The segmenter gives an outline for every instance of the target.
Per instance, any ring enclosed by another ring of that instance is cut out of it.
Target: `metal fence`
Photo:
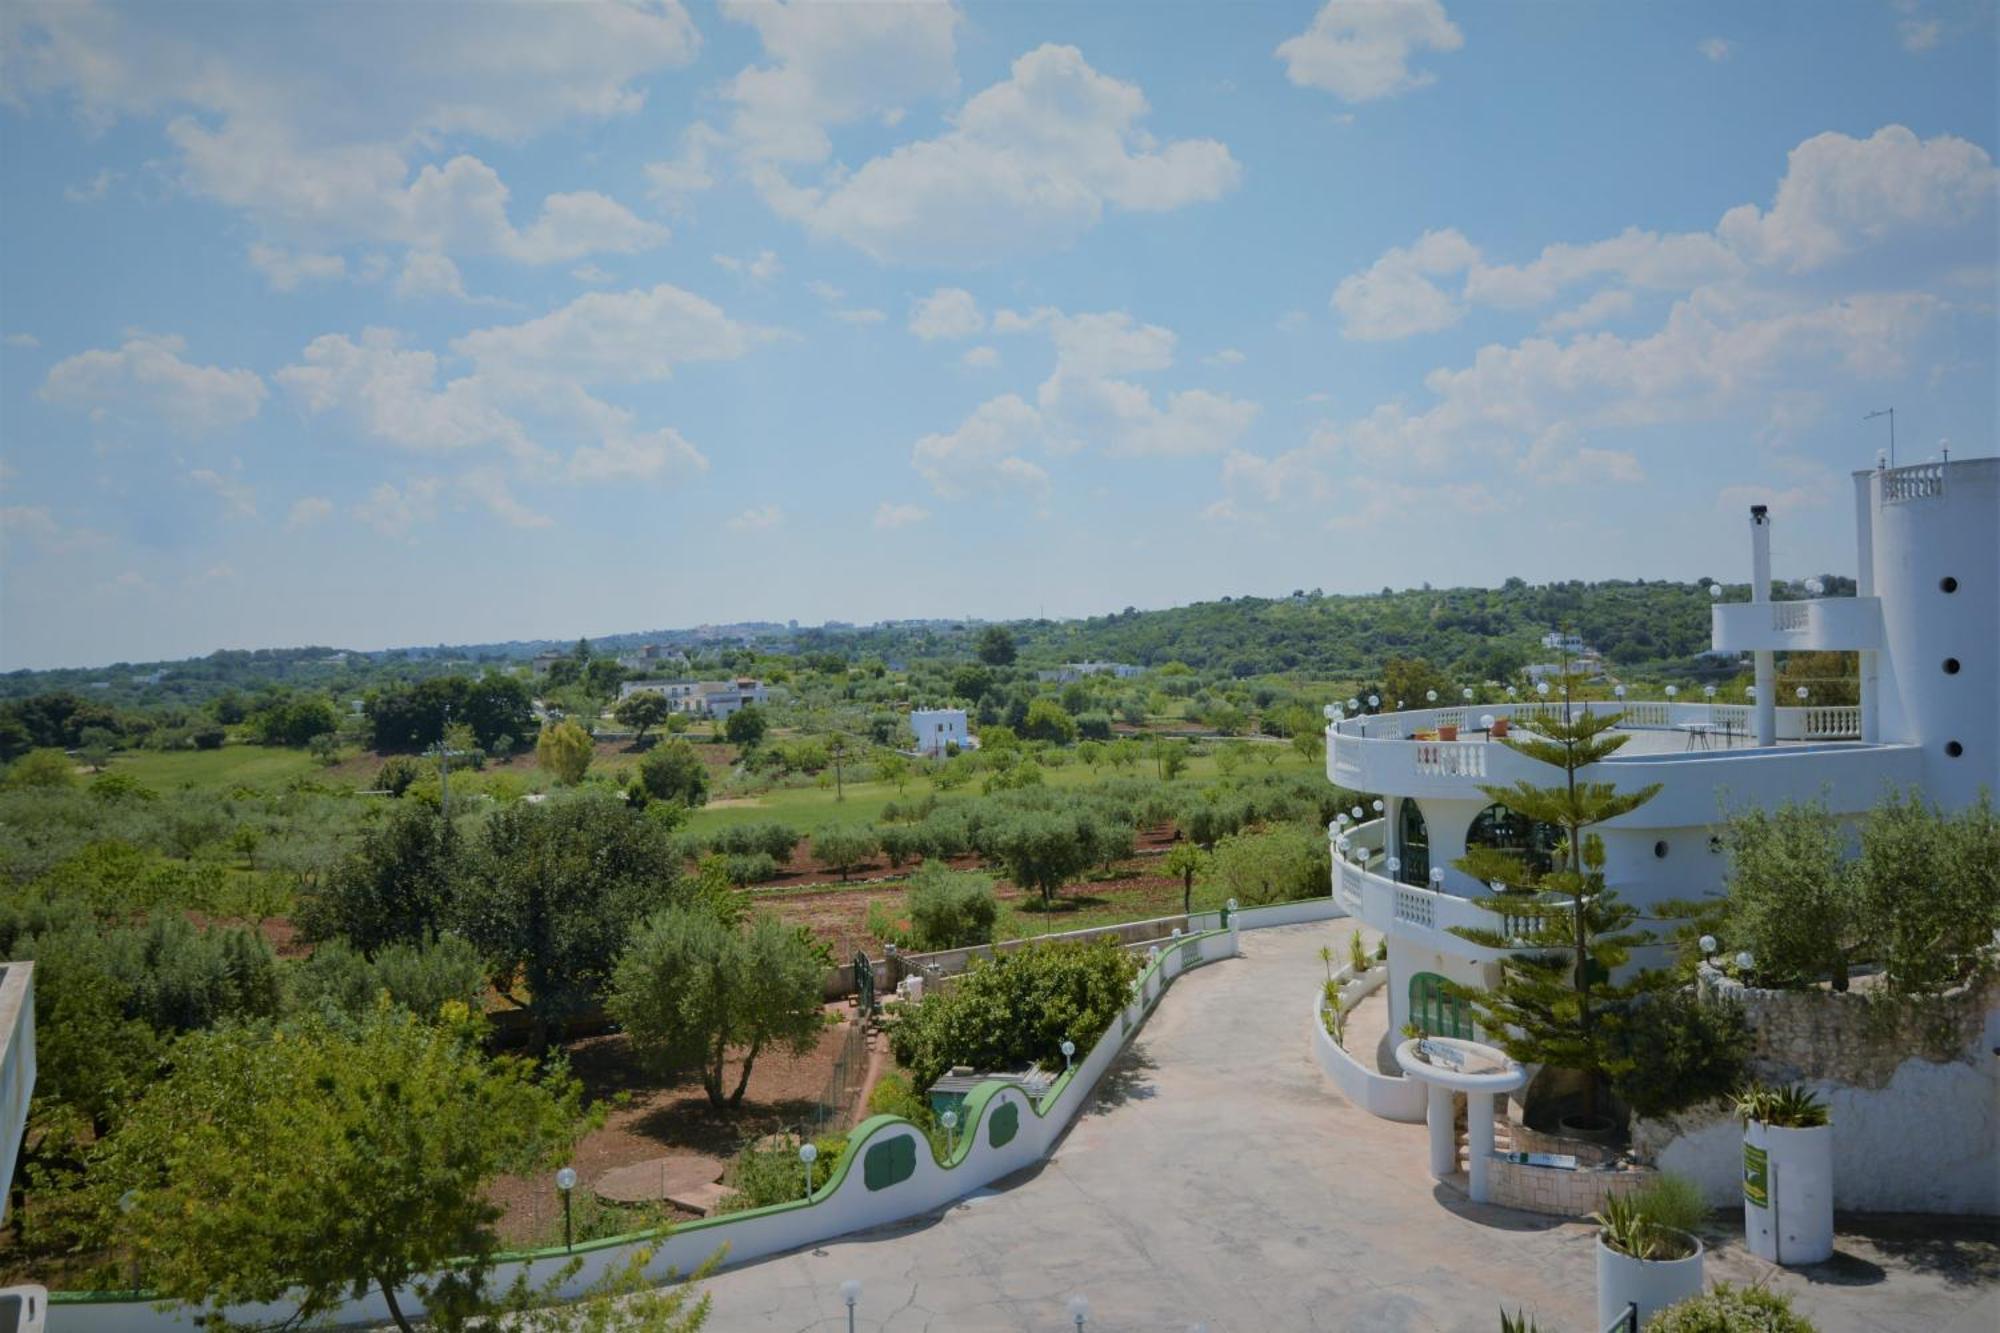
[[[841,1132],[851,1127],[853,1109],[866,1077],[869,1059],[867,1023],[858,1019],[849,1020],[833,1068],[806,1119],[804,1130],[809,1137]]]

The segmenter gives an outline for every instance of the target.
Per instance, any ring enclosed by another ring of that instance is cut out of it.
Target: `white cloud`
[[[670,378],[675,365],[738,359],[769,334],[731,319],[719,306],[684,289],[664,284],[618,293],[587,293],[551,313],[523,323],[477,330],[453,342],[453,350],[475,362],[482,373],[540,380],[570,378],[586,384],[658,382]]]
[[[471,374],[438,386],[439,360],[429,351],[403,347],[394,330],[366,329],[358,341],[343,334],[321,335],[307,346],[300,361],[273,374],[312,414],[340,411],[352,416],[367,434],[403,448],[427,452],[445,452],[496,444],[520,455],[539,453],[523,425],[490,401],[487,382]]]
[[[723,16],[756,28],[768,62],[742,70],[725,88],[724,96],[734,109],[727,136],[745,157],[756,163],[811,164],[825,161],[833,152],[828,130],[871,120],[892,124],[908,103],[948,96],[956,91],[955,36],[961,16],[953,3],[870,5],[724,0]]]
[[[128,116],[164,120],[182,186],[248,213],[270,238],[321,251],[349,242],[385,242],[438,251],[481,250],[532,262],[550,262],[600,250],[627,252],[660,243],[666,232],[595,192],[549,195],[532,225],[518,231],[506,217],[508,192],[493,169],[469,153],[429,165],[412,159],[417,147],[464,135],[515,144],[568,119],[627,115],[641,106],[643,79],[692,59],[699,37],[676,0],[641,5],[499,6],[468,26],[449,5],[370,6],[363,21],[344,7],[269,6],[240,14],[223,41],[194,34],[166,8],[81,3],[25,10],[0,54],[0,82],[17,98],[64,97],[94,129]]]
[[[45,506],[0,506],[0,541],[28,543],[44,554],[63,555],[108,545],[111,539],[107,534],[86,528],[73,527],[63,524]]]
[[[1630,314],[1635,306],[1635,299],[1631,292],[1614,288],[1598,291],[1577,306],[1550,316],[1541,322],[1541,331],[1549,333],[1572,332],[1595,327],[1610,320]]]
[[[886,312],[873,308],[852,308],[833,311],[835,318],[850,325],[861,327],[877,325],[886,321]]]
[[[713,262],[727,271],[745,276],[759,283],[767,282],[782,272],[782,263],[773,251],[765,249],[749,260],[719,253],[712,256]]]
[[[231,516],[255,518],[257,514],[254,489],[239,478],[225,476],[212,469],[203,468],[191,471],[188,475],[191,480],[213,493],[222,500],[226,510]]]
[[[821,280],[812,280],[805,285],[812,294],[823,302],[833,304],[844,300],[846,294],[842,288]]]
[[[281,292],[293,292],[302,282],[336,280],[346,275],[345,259],[339,255],[289,251],[261,243],[254,243],[249,247],[248,258],[253,268],[263,275],[270,290]]]
[[[1465,285],[1465,298],[1472,303],[1508,307],[1530,307],[1555,299],[1565,287],[1608,277],[1638,288],[1667,291],[1682,291],[1741,272],[1742,261],[1713,236],[1706,233],[1661,234],[1632,227],[1614,237],[1583,245],[1560,243],[1546,246],[1535,260],[1525,265],[1490,265],[1479,261],[1478,252],[1473,250]]]
[[[694,196],[711,188],[717,182],[711,158],[723,141],[723,136],[705,123],[698,122],[683,132],[680,152],[673,158],[650,163],[645,168],[651,198],[675,212],[684,211]]]
[[[353,516],[383,536],[396,537],[406,536],[416,525],[432,522],[436,513],[436,498],[444,483],[437,477],[419,477],[406,482],[401,489],[387,482],[377,485],[367,499],[352,509]]]
[[[32,334],[24,332],[14,332],[5,335],[5,342],[7,346],[25,349],[39,348],[41,344],[39,338]]]
[[[1697,51],[1712,63],[1720,63],[1726,61],[1733,55],[1735,47],[1733,42],[1718,36],[1710,36],[1697,44]]]
[[[601,286],[608,285],[615,281],[614,275],[596,264],[587,263],[571,269],[571,276],[579,282],[592,286]]]
[[[118,350],[95,349],[65,359],[50,370],[39,392],[44,401],[90,411],[94,420],[127,413],[154,418],[183,435],[193,437],[225,430],[256,417],[267,392],[261,378],[251,370],[194,365],[183,359],[184,338],[133,332]]]
[[[1969,223],[1990,213],[2000,178],[1986,149],[1948,134],[1922,140],[1904,126],[1890,125],[1864,140],[1829,131],[1804,141],[1789,153],[1786,173],[1768,212],[1746,203],[1727,212],[1716,229],[1724,242],[1753,260],[1798,272],[1816,268],[1866,245],[1878,243],[1893,234],[1913,234]]]
[[[1351,104],[1392,96],[1430,85],[1436,75],[1411,68],[1412,58],[1424,52],[1452,52],[1463,46],[1463,36],[1437,0],[1327,0],[1306,32],[1286,40],[1275,52],[1285,62],[1287,76],[1294,85],[1324,90]]]
[[[1310,326],[1310,316],[1304,311],[1294,310],[1286,312],[1277,319],[1274,325],[1280,332],[1291,333],[1302,332]]]
[[[469,299],[463,285],[462,277],[456,263],[447,256],[440,253],[413,250],[407,254],[395,288],[396,296],[406,300],[442,297],[464,301]]]
[[[109,169],[99,169],[90,180],[80,185],[66,187],[63,192],[66,200],[73,203],[92,203],[104,199],[116,183],[122,179],[122,173]]]
[[[538,529],[552,527],[554,520],[529,508],[514,496],[506,476],[496,468],[480,467],[469,470],[458,479],[457,486],[462,492],[481,503],[494,515],[515,528]]]
[[[1017,58],[1009,77],[966,102],[945,135],[903,146],[821,186],[798,186],[769,170],[760,179],[767,199],[779,213],[804,224],[813,234],[845,242],[887,263],[979,262],[1066,245],[1097,225],[1107,210],[1155,214],[1218,198],[1236,185],[1241,169],[1224,145],[1210,138],[1160,142],[1140,127],[1149,109],[1140,89],[1095,71],[1074,47],[1046,45]]]
[[[1204,359],[1208,364],[1220,366],[1233,366],[1243,364],[1247,359],[1246,355],[1238,349],[1230,347],[1221,349]]]
[[[930,517],[930,511],[919,505],[884,501],[879,503],[874,513],[873,526],[879,530],[891,530],[919,523]]]
[[[985,328],[985,318],[972,294],[963,288],[940,287],[927,296],[913,301],[908,321],[909,331],[924,341],[964,339],[980,332]]]
[[[1048,472],[1022,455],[1045,444],[1045,434],[1039,412],[1019,396],[1011,394],[982,403],[952,432],[924,436],[913,447],[912,464],[940,496],[953,500],[981,491],[1025,490],[1038,497],[1046,494],[1049,484]]]
[[[297,530],[313,526],[329,517],[333,510],[332,502],[322,497],[308,496],[295,501],[288,512],[287,528]]]
[[[1343,336],[1360,341],[1394,340],[1449,328],[1463,318],[1461,305],[1432,281],[1432,277],[1459,272],[1478,260],[1478,250],[1456,229],[1428,232],[1412,247],[1390,249],[1367,270],[1343,279],[1331,297],[1331,305],[1343,318]]]
[[[1935,20],[1908,19],[1899,23],[1898,28],[1901,44],[1906,51],[1915,54],[1927,53],[1939,45],[1942,35],[1942,24]]]
[[[969,348],[960,359],[962,364],[968,368],[985,369],[997,366],[1000,360],[998,350],[988,344]]]
[[[1573,484],[1642,484],[1646,479],[1645,472],[1636,456],[1629,451],[1598,448],[1589,444],[1583,434],[1566,422],[1558,422],[1532,441],[1518,463],[1519,470],[1540,481]]]
[[[744,533],[768,531],[781,525],[784,520],[784,511],[776,505],[768,505],[744,510],[726,521],[725,526],[733,532]]]

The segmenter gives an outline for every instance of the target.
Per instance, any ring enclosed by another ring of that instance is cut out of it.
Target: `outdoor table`
[[[1691,750],[1697,748],[1706,749],[1710,748],[1710,738],[1714,724],[1703,722],[1685,722],[1676,724],[1676,729],[1681,730],[1687,734],[1686,748]]]

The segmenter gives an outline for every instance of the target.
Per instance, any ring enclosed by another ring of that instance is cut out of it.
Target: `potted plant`
[[[1438,739],[1442,742],[1455,742],[1458,738],[1459,729],[1457,725],[1440,723],[1437,729]]]
[[[1753,1254],[1783,1265],[1813,1264],[1829,1259],[1833,1251],[1832,1131],[1827,1106],[1802,1084],[1777,1087],[1754,1085],[1737,1094],[1735,1110],[1744,1124],[1743,1173],[1746,1243]]]
[[[1703,1245],[1693,1232],[1669,1225],[1655,1216],[1644,1191],[1624,1196],[1607,1196],[1600,1211],[1590,1216],[1599,1226],[1596,1248],[1597,1294],[1597,1327],[1605,1328],[1635,1305],[1640,1327],[1656,1312],[1702,1292],[1703,1280]]]
[[[1489,734],[1496,739],[1508,737],[1511,720],[1506,717],[1495,717]]]

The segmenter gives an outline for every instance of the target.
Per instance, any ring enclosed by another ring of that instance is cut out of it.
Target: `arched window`
[[[1423,971],[1412,976],[1409,985],[1409,1019],[1428,1035],[1471,1040],[1476,1035],[1469,1004],[1449,992],[1444,977]]]
[[[1396,878],[1405,884],[1427,887],[1429,874],[1428,837],[1427,825],[1422,812],[1415,800],[1406,798],[1399,802],[1396,853],[1400,863]]]
[[[1496,802],[1482,810],[1469,825],[1466,838],[1467,848],[1488,847],[1513,853],[1538,874],[1545,874],[1553,868],[1555,852],[1562,839],[1562,830],[1556,826],[1532,821]]]

